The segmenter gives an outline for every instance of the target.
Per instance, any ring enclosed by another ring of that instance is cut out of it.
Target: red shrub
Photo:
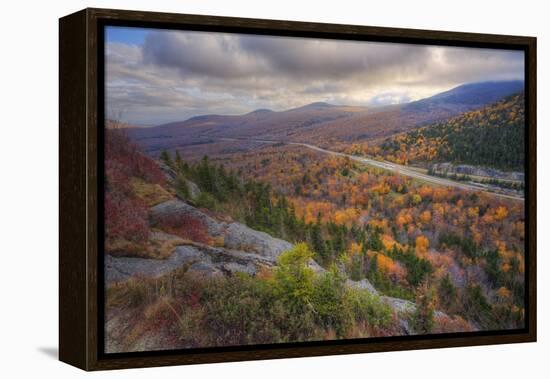
[[[127,135],[121,130],[110,130],[105,130],[105,200],[104,204],[106,239],[121,238],[131,241],[142,242],[148,239],[149,234],[147,206],[131,192],[130,177],[138,177],[148,182],[163,185],[165,180],[163,173],[154,161],[140,152],[137,146],[131,142]]]
[[[105,191],[107,192],[114,191],[122,193],[126,195],[131,195],[131,188],[128,173],[127,175],[126,169],[119,161],[113,160],[105,160]]]
[[[165,176],[155,162],[150,158],[141,152],[139,148],[132,142],[123,130],[117,129],[107,129],[105,135],[105,164],[106,168],[110,166],[115,168],[128,177],[138,177],[150,183],[163,185],[165,182]],[[106,169],[107,176],[109,174]]]
[[[149,233],[149,229],[147,219],[147,208],[139,199],[126,196],[126,195],[119,191],[114,191],[106,191],[104,208],[105,212],[104,216],[105,220],[106,238],[123,238],[130,241],[141,242],[147,240]]]
[[[194,218],[189,215],[180,215],[172,214],[164,217],[160,220],[159,225],[160,228],[169,233],[197,242],[207,244],[211,241],[206,227],[201,220]]]

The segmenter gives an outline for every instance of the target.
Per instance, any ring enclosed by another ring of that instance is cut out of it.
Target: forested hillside
[[[100,248],[104,300],[103,325],[105,354],[237,347],[356,339],[357,344],[392,337],[421,335],[442,338],[459,333],[507,331],[508,335],[525,328],[528,302],[527,220],[525,204],[529,193],[525,170],[525,58],[521,51],[380,43],[286,38],[192,31],[144,30],[130,38],[128,28],[110,27],[106,32],[105,68],[108,72],[103,152],[103,244]]]
[[[490,106],[463,114],[444,122],[438,123],[385,140],[379,147],[372,148],[366,152],[379,155],[388,160],[403,164],[427,162],[450,162],[492,167],[507,170],[523,171],[524,163],[524,94],[520,93],[506,98]]]
[[[222,188],[228,172],[233,172],[238,182],[248,179],[263,184],[263,190],[246,191],[248,198],[230,196],[209,206],[239,219],[251,226],[292,242],[305,241],[318,263],[327,268],[334,264],[343,268],[352,280],[368,279],[381,294],[415,301],[426,283],[436,290],[432,301],[448,314],[459,315],[483,328],[507,327],[522,324],[523,292],[523,242],[524,234],[523,203],[501,200],[485,194],[469,194],[457,189],[431,187],[402,176],[360,165],[344,158],[328,157],[296,148],[274,145],[245,154],[231,154],[187,164],[186,175],[199,183],[213,183],[215,188]],[[224,162],[225,170],[218,165]]]
[[[119,130],[109,130],[106,137],[105,246],[108,351],[122,351],[169,346],[173,348],[431,333],[517,328],[523,325],[524,266],[523,255],[524,228],[523,203],[494,198],[487,194],[466,193],[457,189],[431,187],[402,176],[361,165],[341,157],[330,157],[276,144],[249,153],[184,161],[179,154],[162,153],[160,163],[146,156]]]

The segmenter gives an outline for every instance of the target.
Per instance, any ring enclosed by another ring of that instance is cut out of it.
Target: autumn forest
[[[222,95],[202,112],[144,126],[135,120],[108,117],[104,131],[105,219],[105,351],[121,352],[446,333],[463,333],[524,328],[525,318],[525,128],[523,80],[472,80],[463,82],[427,96],[381,104],[333,101],[328,92],[305,105],[282,106],[273,86],[262,95],[247,97],[237,86],[229,104],[237,103],[248,111],[220,111],[213,107],[228,102]],[[247,106],[266,97],[274,109]],[[149,108],[159,120],[169,111]],[[213,82],[204,81],[204,88],[217,88]],[[353,89],[347,81],[342,94]],[[491,79],[491,67],[483,74]],[[250,46],[240,41],[240,49]]]

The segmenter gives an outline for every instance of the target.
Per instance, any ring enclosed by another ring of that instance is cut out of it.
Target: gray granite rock
[[[277,238],[271,237],[269,234],[251,229],[245,225],[238,223],[230,223],[224,231],[224,240],[225,246],[231,249],[254,252],[275,262],[279,255],[293,247],[291,243]]]
[[[114,257],[110,255],[105,255],[104,267],[105,279],[108,283],[124,281],[132,277],[157,277],[161,276],[187,264],[198,261],[205,262],[211,262],[211,257],[199,250],[191,246],[179,246],[168,259],[158,259],[127,257]]]
[[[198,186],[198,185],[191,181],[186,179],[184,179],[185,183],[186,183],[190,198],[193,200],[197,200],[201,193],[201,191]]]
[[[253,263],[243,264],[238,263],[234,262],[229,262],[221,265],[222,270],[232,275],[232,274],[239,273],[244,273],[250,275],[254,275],[257,273],[257,269],[255,265]]]
[[[151,217],[153,224],[161,222],[163,218],[180,216],[183,217],[187,216],[202,221],[207,228],[208,232],[211,236],[218,236],[222,234],[225,228],[225,224],[216,220],[200,210],[178,199],[172,199],[152,207],[150,211]]]
[[[413,302],[403,299],[385,296],[381,296],[382,301],[386,302],[389,305],[398,313],[403,314],[412,314],[416,310],[416,306]]]
[[[326,270],[315,261],[312,259],[310,259],[307,264],[308,267],[318,274],[324,273]]]
[[[168,217],[179,216],[183,217],[188,216],[202,221],[207,228],[209,234],[214,237],[220,236],[224,236],[224,245],[229,249],[249,252],[258,254],[267,258],[274,262],[281,253],[292,248],[292,244],[286,241],[270,236],[269,234],[252,229],[247,226],[237,222],[228,223],[219,221],[208,215],[204,212],[180,200],[173,199],[154,206],[151,210],[151,216],[153,223],[161,223],[162,219]]]
[[[168,180],[173,180],[176,178],[177,174],[175,170],[174,170],[163,162],[162,160],[159,160],[155,162],[157,163],[157,164]]]
[[[359,281],[353,281],[349,279],[346,282],[347,286],[351,288],[354,288],[362,290],[366,290],[372,294],[377,295],[378,295],[378,292],[368,279],[363,279]]]
[[[188,272],[210,277],[221,275],[225,273],[231,275],[239,272],[254,275],[260,267],[271,267],[275,265],[275,261],[267,257],[247,252],[196,244],[189,244],[176,247],[173,254],[167,259],[158,259],[127,257],[116,257],[106,254],[105,259],[105,279],[107,283],[121,282],[133,277],[158,277],[166,274],[183,266],[188,266]]]

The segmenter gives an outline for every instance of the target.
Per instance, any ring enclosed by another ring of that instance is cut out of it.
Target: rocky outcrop
[[[178,173],[173,169],[167,165],[163,161],[158,161],[156,162],[161,170],[164,174],[168,181],[175,182],[176,179],[181,180],[186,184],[190,199],[195,200],[200,196],[201,192],[197,184],[185,178],[181,177],[178,178]]]
[[[278,256],[285,251],[290,249],[294,246],[286,241],[272,237],[267,233],[254,230],[240,223],[231,223],[226,225],[226,227],[223,233],[225,246],[231,249],[250,251],[254,252],[275,262]]]
[[[259,268],[263,266],[274,266],[281,253],[294,247],[291,243],[273,237],[266,233],[254,230],[240,223],[219,221],[205,212],[189,204],[177,199],[171,199],[155,206],[150,209],[150,216],[152,225],[162,225],[163,219],[177,217],[189,217],[201,221],[206,228],[209,235],[213,237],[219,237],[224,245],[220,247],[214,247],[186,240],[160,232],[165,237],[177,240],[179,245],[167,259],[150,259],[143,257],[132,257],[105,255],[105,276],[107,283],[120,282],[135,276],[150,277],[159,277],[181,267],[186,266],[187,270],[201,276],[213,277],[225,274],[230,275],[239,272],[255,275]],[[318,271],[323,269],[315,262],[311,260],[311,267]]]
[[[201,194],[201,191],[197,185],[193,182],[187,179],[183,178],[183,180],[185,183],[187,187],[189,194],[190,198],[193,200],[197,200]]]
[[[189,272],[206,277],[216,277],[224,274],[229,275],[239,272],[255,275],[259,268],[263,266],[274,266],[276,261],[256,254],[222,248],[218,248],[195,243],[187,243],[177,247],[172,255],[167,259],[155,259],[128,257],[114,257],[110,255],[105,255],[105,279],[108,284],[127,280],[132,277],[159,277],[185,266]]]
[[[368,279],[363,279],[359,281],[355,281],[348,279],[346,283],[348,287],[362,290],[366,290],[372,294],[377,295],[378,295],[378,292]]]
[[[413,302],[403,299],[385,296],[381,296],[381,299],[386,303],[396,312],[400,314],[412,314],[416,311],[416,306]]]
[[[171,256],[167,259],[153,259],[130,257],[114,257],[106,254],[105,263],[105,277],[108,283],[123,281],[133,276],[156,277],[161,276],[185,265],[190,272],[209,277],[225,274],[230,275],[240,271],[254,276],[260,267],[271,267],[276,265],[277,259],[283,252],[291,249],[293,245],[286,241],[273,237],[266,233],[252,229],[240,223],[220,221],[189,204],[177,199],[173,199],[152,207],[150,211],[152,225],[161,224],[164,217],[190,217],[200,220],[208,230],[208,234],[214,237],[223,237],[223,247],[214,247],[188,241],[183,241],[178,237],[160,233],[167,238],[171,237],[180,241]],[[365,289],[374,294],[379,294],[367,279],[356,282],[348,279],[346,283],[350,288]],[[325,272],[324,268],[312,259],[308,263],[308,267],[318,274]]]
[[[157,164],[168,180],[174,180],[177,176],[177,174],[175,170],[174,170],[163,162],[164,161],[159,160],[155,162],[157,163]]]
[[[318,274],[325,272],[325,269],[318,264],[317,262],[312,259],[310,259],[307,264],[308,267]]]
[[[185,265],[190,265],[201,260],[209,264],[210,258],[203,254],[197,249],[190,246],[179,246],[169,258],[165,259],[155,259],[131,257],[114,257],[110,255],[105,255],[104,266],[105,279],[107,283],[119,282],[127,280],[132,277],[159,277]]]
[[[200,220],[205,226],[207,228],[208,234],[214,237],[221,236],[226,227],[226,223],[220,222],[198,209],[178,199],[173,199],[157,205],[151,208],[150,213],[153,225],[162,223],[163,219],[171,217],[189,217]]]
[[[401,328],[404,335],[412,335],[417,334],[412,325],[412,321],[417,308],[416,304],[408,300],[386,296],[380,296],[380,299],[385,303],[390,306],[397,317]],[[453,318],[443,312],[437,310],[433,313],[435,318],[441,320],[447,320],[447,322],[454,322]],[[468,325],[468,329],[463,331],[471,331],[475,329],[472,325]]]
[[[194,275],[210,278],[243,273],[254,275],[263,267],[275,267],[280,255],[294,246],[290,243],[273,237],[266,233],[254,230],[240,223],[219,221],[205,212],[177,199],[173,199],[157,205],[151,208],[151,220],[153,224],[162,222],[163,217],[188,216],[202,221],[212,237],[223,237],[223,247],[215,247],[180,239],[173,253],[166,259],[155,259],[105,255],[105,279],[108,284],[127,280],[132,277],[159,277],[182,267]],[[356,282],[348,279],[345,284],[351,288],[365,290],[374,295],[379,296],[382,301],[390,306],[399,320],[402,334],[415,334],[410,322],[416,310],[416,304],[407,300],[380,295],[374,286],[366,278]],[[308,263],[308,267],[318,274],[325,273],[325,269],[312,259]],[[162,233],[164,239],[178,239],[178,237]],[[435,316],[439,318],[450,318],[437,310]]]
[[[180,200],[174,199],[157,205],[151,209],[151,217],[153,224],[157,223],[161,223],[163,218],[176,216],[188,216],[200,220],[206,227],[210,236],[217,237],[223,237],[225,247],[232,250],[237,250],[255,253],[267,258],[275,262],[278,256],[283,252],[290,249],[293,245],[286,241],[273,237],[266,233],[257,231],[237,222],[231,222],[229,223],[217,220],[198,209]]]

